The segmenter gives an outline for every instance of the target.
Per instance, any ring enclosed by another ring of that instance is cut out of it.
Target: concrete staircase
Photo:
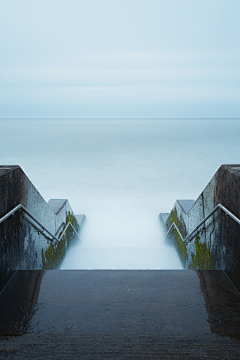
[[[177,238],[175,242],[183,256],[183,263],[186,268],[202,270],[70,270],[46,270],[58,267],[64,256],[68,245],[68,239],[62,242],[62,247],[58,248],[36,227],[30,221],[25,215],[20,212],[6,220],[0,229],[0,359],[171,359],[240,359],[240,295],[235,286],[240,288],[239,263],[239,225],[234,224],[220,214],[216,214],[188,246]],[[0,207],[1,217],[18,204],[22,204],[54,234],[69,221],[75,221],[81,226],[84,216],[75,216],[66,199],[51,200],[47,204],[19,166],[0,166],[0,193],[2,200]],[[184,237],[194,228],[217,203],[221,203],[239,217],[240,181],[240,165],[224,165],[218,171],[196,201],[177,201],[170,214],[161,214],[161,219],[168,229],[174,221]]]
[[[213,176],[205,188],[196,200],[177,200],[169,214],[165,213],[161,213],[159,217],[167,236],[165,241],[171,244],[176,248],[184,268],[194,270],[194,269],[211,270],[224,270],[240,292],[240,209],[239,205],[240,199],[240,164],[235,165],[222,165]]]
[[[84,221],[85,215],[75,215],[67,199],[52,199],[47,203],[21,168],[17,165],[15,166],[0,166],[0,263],[0,291],[2,290],[13,274],[16,270],[39,269],[55,269],[59,268],[70,244],[75,240],[76,233],[81,227]]]
[[[23,359],[223,359],[240,359],[240,298],[239,294],[223,271],[153,270],[120,271],[102,270],[91,271],[25,270],[18,270],[0,295],[0,359]]]

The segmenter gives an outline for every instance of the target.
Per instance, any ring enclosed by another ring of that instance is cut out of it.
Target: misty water
[[[0,164],[5,165],[20,165],[47,202],[51,198],[67,198],[76,214],[86,214],[86,220],[80,234],[81,240],[70,248],[62,264],[62,269],[180,269],[182,266],[174,248],[165,245],[163,241],[164,237],[158,218],[159,212],[169,212],[177,199],[196,199],[221,164],[239,163],[240,155],[239,137],[240,133],[240,119],[82,119],[0,119]]]

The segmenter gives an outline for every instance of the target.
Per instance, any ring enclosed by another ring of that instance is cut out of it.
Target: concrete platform
[[[192,200],[193,199],[189,200],[177,200],[185,213],[187,214],[193,205],[195,201],[196,200]]]
[[[74,271],[70,270],[62,271],[29,271],[17,272],[0,296],[0,358],[24,359],[26,358],[47,359],[187,359],[240,359],[240,296],[223,271],[179,271],[147,270],[129,271],[125,270],[113,271],[108,270]]]
[[[49,207],[56,213],[54,214],[58,214],[60,211],[64,206],[67,202],[69,200],[65,199],[50,199],[48,202]]]
[[[80,227],[82,226],[84,221],[85,221],[86,216],[84,215],[75,215],[76,218],[78,222]]]

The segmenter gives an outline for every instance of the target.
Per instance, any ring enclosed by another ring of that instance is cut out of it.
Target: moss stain
[[[42,248],[42,260],[43,268],[44,270],[57,269],[59,268],[61,263],[65,256],[66,250],[66,243],[68,247],[73,239],[73,231],[70,226],[69,226],[60,242],[52,241],[48,241],[48,248],[44,251]],[[77,231],[79,227],[79,225],[74,215],[69,212],[66,215],[66,223],[67,225],[69,221]],[[60,238],[66,226],[65,224],[63,230],[59,233],[58,237]]]
[[[174,229],[174,236],[169,237],[169,242],[173,244],[175,247],[177,251],[183,266],[185,267],[186,266],[187,256],[187,251],[186,244],[183,242],[176,229]],[[184,238],[186,237],[187,233],[185,224],[182,218],[182,222],[178,217],[176,208],[175,210],[174,208],[171,212],[169,217],[171,221],[171,224],[166,225],[170,227],[173,222],[175,223],[183,237]]]
[[[195,238],[195,242],[196,256],[193,252],[191,255],[191,261],[188,257],[186,244],[183,242],[175,228],[174,231],[174,235],[169,238],[169,242],[173,244],[177,251],[182,263],[185,268],[188,262],[192,263],[187,267],[190,269],[199,269],[203,270],[214,269],[214,263],[211,257],[210,248],[206,243],[201,244],[199,234]],[[168,220],[167,227],[170,228],[171,224],[174,222],[178,228],[184,239],[187,235],[186,224],[184,223],[183,219],[179,219],[176,208],[174,208],[171,212]],[[236,280],[240,282],[240,276]]]
[[[199,235],[198,234],[195,238],[195,243],[196,255],[192,253],[191,255],[191,259],[192,263],[189,265],[189,269],[195,269],[206,270],[213,269],[212,261],[210,252],[210,248],[207,247],[206,243],[201,244]]]

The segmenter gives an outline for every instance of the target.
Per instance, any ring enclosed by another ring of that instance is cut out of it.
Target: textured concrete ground
[[[240,296],[222,271],[124,271],[55,271],[18,271],[0,296],[0,359],[151,359],[240,359]]]

